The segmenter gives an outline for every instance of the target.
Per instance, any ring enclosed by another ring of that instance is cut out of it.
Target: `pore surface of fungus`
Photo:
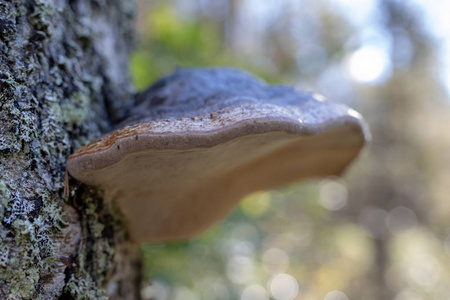
[[[361,150],[369,136],[366,126],[358,113],[344,105],[327,101],[320,96],[303,92],[292,87],[268,85],[245,72],[221,68],[180,69],[160,80],[137,97],[137,105],[129,118],[119,125],[116,130],[100,139],[79,149],[68,158],[67,167],[70,175],[87,184],[97,186],[105,190],[107,198],[115,199],[127,219],[131,236],[136,242],[162,242],[189,238],[200,233],[222,218],[247,194],[258,190],[267,189],[308,178],[339,175]]]

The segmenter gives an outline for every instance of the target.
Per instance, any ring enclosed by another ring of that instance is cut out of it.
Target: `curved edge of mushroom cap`
[[[371,140],[370,132],[367,125],[358,112],[342,104],[328,102],[318,94],[310,96],[318,101],[303,107],[286,107],[282,108],[269,105],[249,104],[231,107],[196,117],[158,120],[127,126],[112,133],[77,150],[68,158],[67,165],[69,171],[72,176],[84,182],[85,173],[94,170],[98,170],[117,163],[128,153],[138,152],[147,149],[166,149],[181,150],[197,148],[209,148],[242,136],[275,131],[281,131],[300,134],[306,136],[319,134],[331,128],[346,124],[353,124],[360,128],[363,144]]]

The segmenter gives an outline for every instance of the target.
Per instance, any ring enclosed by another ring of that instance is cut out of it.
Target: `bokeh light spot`
[[[381,47],[373,45],[366,45],[355,51],[350,57],[348,61],[348,66],[347,66],[351,76],[356,80],[363,83],[376,84],[381,82],[388,78],[391,72],[391,62],[386,50]]]
[[[341,209],[346,205],[347,201],[348,194],[347,189],[343,184],[337,181],[331,180],[323,180],[319,187],[319,203],[324,207],[329,210],[335,211]]]
[[[390,232],[394,234],[397,234],[402,232],[408,230],[415,228],[417,224],[417,218],[415,212],[410,209],[406,207],[396,207],[388,213],[386,221],[387,227]]]
[[[324,300],[349,300],[346,294],[340,291],[336,290],[328,292],[324,298]]]
[[[253,217],[257,217],[262,215],[266,213],[270,206],[271,202],[271,196],[269,192],[257,192],[249,195],[244,198],[240,204],[243,211],[247,216]]]
[[[251,285],[246,287],[243,292],[241,296],[241,300],[269,300],[269,296],[268,293],[265,288],[260,285]]]
[[[367,233],[359,227],[352,224],[346,224],[348,225],[339,226],[334,232],[335,241],[336,249],[340,251],[341,257],[345,258],[354,264],[350,267],[354,270],[358,270],[362,271],[370,267],[373,259],[373,255],[372,251],[373,245]]]
[[[294,299],[297,295],[299,290],[299,286],[295,278],[288,274],[279,274],[274,276],[270,282],[270,291],[273,297],[277,300],[289,300]]]
[[[419,258],[414,261],[409,265],[408,274],[415,284],[426,288],[426,287],[430,288],[434,287],[438,283],[440,275],[440,269],[439,264],[434,257],[427,255],[423,255],[425,256]]]

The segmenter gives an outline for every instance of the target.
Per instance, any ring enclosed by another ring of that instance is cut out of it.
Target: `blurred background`
[[[188,0],[140,0],[138,16],[139,46],[132,58],[132,71],[137,89],[143,89],[156,79],[179,66],[225,65],[245,69],[273,83],[296,85],[304,89],[317,91],[333,101],[343,102],[362,113],[371,127],[373,142],[342,178],[330,178],[297,184],[276,190],[256,193],[246,197],[227,219],[198,238],[182,243],[143,246],[145,280],[142,291],[143,299],[208,300],[218,299],[265,300],[273,299],[334,300],[449,300],[450,294],[450,2],[435,0]]]

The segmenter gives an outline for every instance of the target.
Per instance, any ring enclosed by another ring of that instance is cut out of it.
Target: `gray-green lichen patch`
[[[111,272],[113,268],[113,262],[116,252],[115,245],[118,237],[123,236],[121,218],[117,216],[113,218],[108,207],[104,207],[102,203],[97,201],[99,196],[95,190],[86,189],[84,192],[80,191],[73,194],[73,199],[83,199],[76,202],[80,215],[80,221],[83,234],[82,242],[76,257],[78,263],[72,267],[70,276],[64,290],[64,295],[72,297],[75,299],[108,299],[108,290],[102,285],[107,282],[107,277]],[[97,259],[93,260],[94,256]]]
[[[7,150],[11,152],[17,152],[21,151],[23,144],[31,141],[36,138],[37,122],[37,117],[35,113],[23,104],[22,98],[10,98],[3,94],[1,108],[2,113],[0,116],[0,150]],[[19,88],[10,88],[17,94],[21,92]],[[12,84],[13,87],[17,84],[16,83]],[[12,73],[4,73],[10,75]]]
[[[65,212],[50,192],[45,188],[48,183],[43,177],[39,177],[35,174],[23,172],[22,173],[10,172],[10,169],[19,170],[23,168],[22,160],[15,160],[9,159],[10,165],[1,164],[0,192],[2,199],[1,205],[2,209],[1,218],[3,227],[0,232],[1,240],[0,245],[2,260],[0,276],[0,294],[9,297],[4,299],[31,299],[36,296],[36,290],[42,287],[44,278],[51,277],[55,269],[55,265],[59,258],[60,253],[59,248],[68,225],[65,219]]]
[[[62,110],[64,123],[66,124],[66,127],[72,130],[82,125],[83,122],[85,122],[89,115],[90,107],[90,103],[88,95],[86,93],[78,92],[74,92],[71,97],[71,101],[66,102],[62,103],[61,108]]]
[[[115,247],[113,240],[115,230],[107,223],[114,223],[107,210],[101,207],[89,210],[90,205],[99,205],[101,196],[88,197],[89,193],[77,195],[88,199],[92,203],[77,211],[71,208],[73,201],[72,196],[67,204],[62,197],[66,158],[80,143],[84,143],[91,135],[99,134],[110,126],[112,115],[121,115],[112,109],[123,106],[130,97],[131,86],[125,68],[120,85],[109,79],[118,77],[108,73],[111,68],[107,67],[100,48],[96,46],[96,39],[90,32],[100,31],[110,25],[121,26],[126,30],[132,26],[131,15],[122,16],[119,10],[126,0],[102,1],[53,1],[49,0],[15,1],[0,1],[0,241],[0,299],[55,299],[64,293],[76,299],[99,299],[106,294],[104,287],[107,273],[110,269]],[[130,44],[125,35],[111,36],[120,49],[115,58],[120,65],[126,64]],[[97,29],[93,27],[94,20],[102,19],[105,24]],[[83,213],[84,208],[91,212]]]
[[[53,25],[52,22],[53,18],[55,15],[55,11],[56,9],[52,2],[47,0],[34,0],[35,5],[34,6],[31,13],[28,17],[28,21],[38,30],[44,33],[49,36],[52,34]]]
[[[1,179],[0,180],[0,199],[9,199],[11,195],[11,193],[7,185],[7,183],[5,180]],[[0,220],[3,220],[4,212],[5,211],[4,208],[5,205],[2,200],[0,203]],[[0,169],[1,171],[1,167],[0,165]]]
[[[93,280],[87,272],[79,272],[76,274],[71,274],[69,279],[66,285],[66,289],[71,292],[69,294],[73,299],[100,300],[104,300],[109,299],[107,296],[106,291],[98,288],[98,283]]]

